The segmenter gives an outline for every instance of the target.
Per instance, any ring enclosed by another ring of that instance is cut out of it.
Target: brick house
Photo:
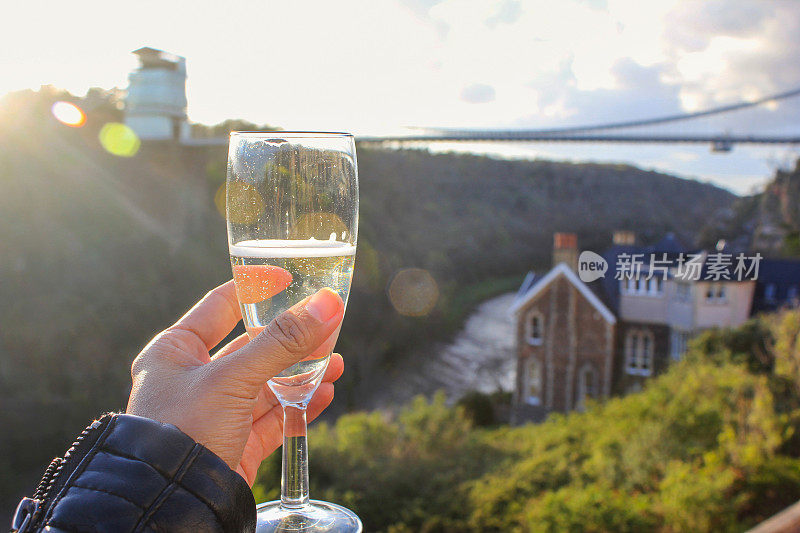
[[[517,316],[518,361],[513,413],[520,419],[541,420],[551,411],[566,411],[582,408],[587,397],[606,397],[610,395],[613,381],[615,344],[615,326],[617,319],[604,303],[584,284],[567,264],[562,262],[534,284],[523,299],[518,300],[512,310]]]
[[[651,247],[636,246],[632,232],[615,232],[611,247],[603,255],[610,268],[606,276],[586,284],[577,276],[578,250],[576,235],[559,233],[554,236],[553,267],[544,277],[528,273],[510,310],[516,320],[517,372],[512,409],[512,422],[543,419],[550,411],[563,412],[583,408],[586,398],[606,398],[611,395],[640,390],[646,380],[664,370],[672,360],[681,359],[690,338],[707,328],[739,326],[756,312],[798,304],[800,288],[800,260],[762,260],[762,275],[756,280],[719,279],[712,281],[679,278],[674,267],[678,257],[689,253],[700,255],[706,268],[707,251],[689,251],[671,233]],[[669,264],[666,275],[623,280],[615,279],[613,268],[624,254],[656,254]]]

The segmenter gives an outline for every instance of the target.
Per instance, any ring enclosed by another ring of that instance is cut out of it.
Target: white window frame
[[[649,279],[643,276],[636,278],[627,278],[620,281],[620,293],[628,295],[639,295],[655,297],[660,297],[664,292],[664,281],[662,277],[658,276],[654,276]]]
[[[543,381],[543,366],[540,360],[536,357],[530,356],[525,360],[524,387],[524,394],[525,402],[531,405],[540,405]],[[534,383],[531,382],[534,378],[532,368],[537,367],[535,378],[538,382],[536,385],[536,390],[538,391],[538,395],[531,394]]]
[[[661,278],[657,277],[653,277],[648,280],[648,294],[652,296],[656,296],[664,292],[660,285]]]
[[[654,335],[650,330],[644,329],[632,329],[627,332],[624,345],[625,361],[625,372],[630,375],[648,376],[652,375],[654,362]]]
[[[527,343],[531,345],[538,346],[543,345],[544,331],[544,316],[538,311],[533,311],[527,315],[525,326],[525,335]],[[534,320],[538,320],[539,328],[538,336],[533,335],[535,332],[533,326]]]
[[[721,282],[716,282],[708,285],[705,294],[705,301],[708,303],[719,304],[723,304],[727,303],[727,288],[725,283]]]
[[[680,360],[687,351],[688,342],[691,337],[691,333],[687,331],[676,330],[672,330],[671,335],[671,344],[670,349],[672,360]]]
[[[639,294],[645,294],[647,291],[647,285],[648,281],[642,277],[638,277],[638,282],[636,286],[636,292]]]
[[[620,292],[624,294],[636,294],[636,280],[629,277],[620,280]]]

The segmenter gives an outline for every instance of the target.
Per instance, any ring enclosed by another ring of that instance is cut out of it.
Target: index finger
[[[234,284],[232,280],[217,287],[208,293],[179,320],[170,329],[178,329],[188,331],[197,336],[205,345],[207,349],[211,349],[224,339],[242,318]]]

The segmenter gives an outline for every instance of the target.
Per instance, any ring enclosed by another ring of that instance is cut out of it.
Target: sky
[[[209,124],[236,117],[291,129],[350,131],[363,134],[400,133],[407,127],[497,128],[543,128],[652,117],[752,99],[800,87],[800,2],[793,0],[754,1],[732,0],[332,0],[191,1],[116,3],[106,1],[69,2],[39,1],[4,3],[0,20],[0,93],[50,84],[82,95],[90,86],[126,88],[128,72],[137,66],[131,51],[147,45],[187,57],[189,119]],[[437,145],[436,150],[470,150],[511,157],[624,162],[712,182],[740,194],[763,185],[776,168],[789,165],[800,152],[799,148],[736,146],[730,154],[712,154],[708,146],[692,145],[640,146],[601,144]],[[800,133],[800,97],[752,110],[665,129],[661,132]]]

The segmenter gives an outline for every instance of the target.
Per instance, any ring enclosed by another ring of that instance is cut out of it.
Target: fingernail
[[[338,311],[341,304],[341,300],[335,292],[327,288],[321,290],[314,294],[306,304],[306,310],[316,319],[321,322],[326,322],[335,316]]]

